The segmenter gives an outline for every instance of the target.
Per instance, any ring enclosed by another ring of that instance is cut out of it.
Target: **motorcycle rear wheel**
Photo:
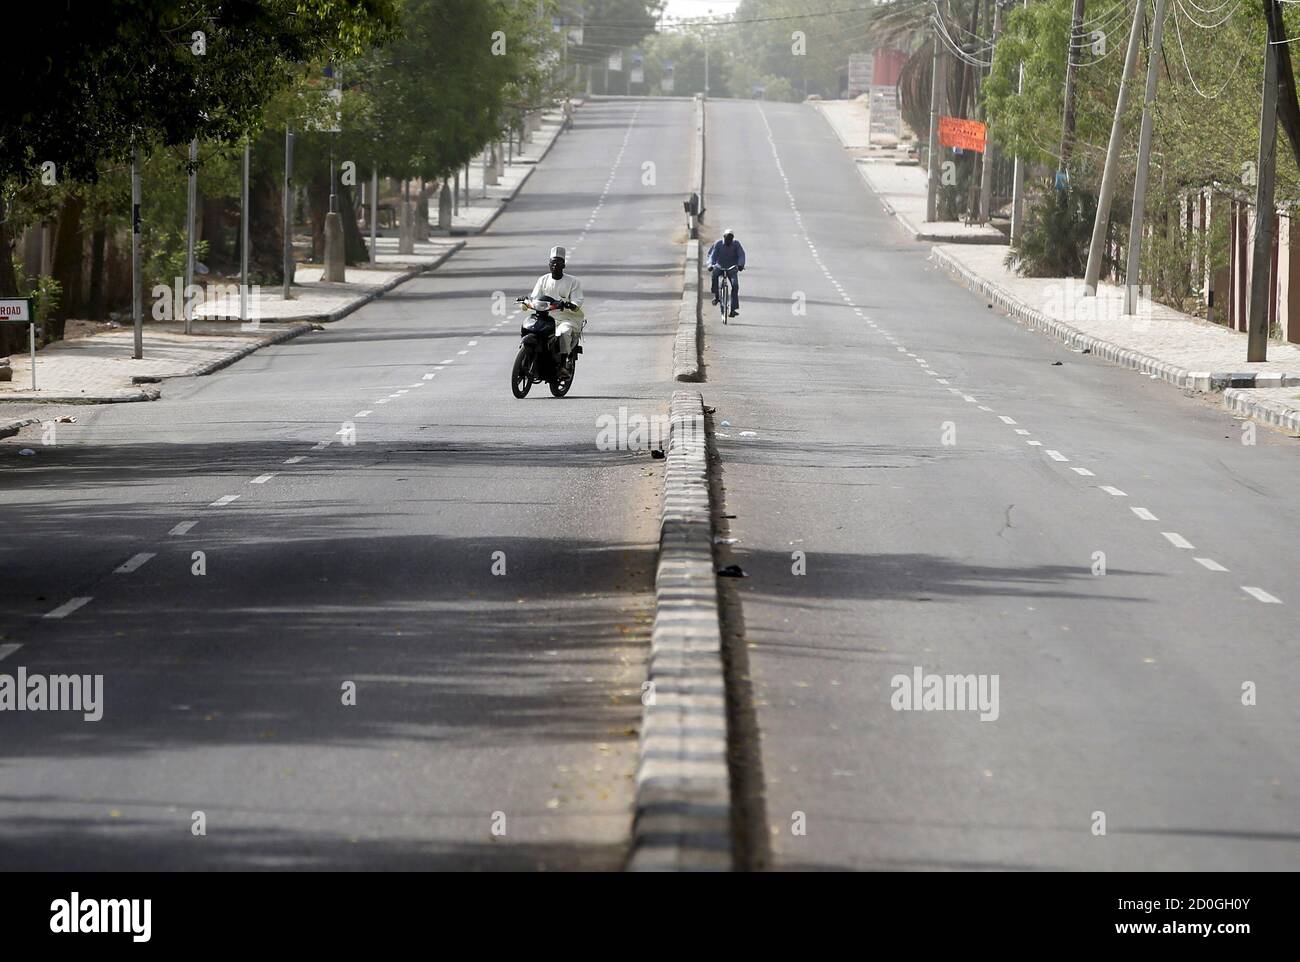
[[[511,389],[515,398],[522,399],[526,397],[532,385],[532,381],[525,369],[526,362],[528,358],[528,350],[524,347],[520,347],[513,364],[511,378]]]

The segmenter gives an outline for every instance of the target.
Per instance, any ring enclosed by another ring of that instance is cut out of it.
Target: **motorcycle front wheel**
[[[526,397],[530,390],[532,382],[526,370],[528,355],[527,347],[520,347],[513,364],[511,378],[511,389],[515,398],[522,399]]]

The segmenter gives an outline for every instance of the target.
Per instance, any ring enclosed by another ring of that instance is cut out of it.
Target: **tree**
[[[9,251],[12,236],[25,220],[14,204],[47,184],[40,179],[93,184],[105,167],[125,163],[136,146],[144,151],[187,144],[192,138],[233,142],[256,128],[267,100],[290,81],[297,64],[320,57],[356,53],[385,36],[395,25],[396,0],[96,0],[43,7],[40,43],[14,44],[8,58],[9,69],[24,80],[0,103],[0,250]],[[17,283],[9,257],[0,255],[0,295],[17,293]]]

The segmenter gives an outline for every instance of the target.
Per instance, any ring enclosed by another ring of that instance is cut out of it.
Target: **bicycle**
[[[729,268],[716,267],[713,269],[721,271],[718,284],[718,305],[723,324],[727,324],[732,304],[732,291],[733,287],[732,272],[737,271],[740,265],[734,265]]]

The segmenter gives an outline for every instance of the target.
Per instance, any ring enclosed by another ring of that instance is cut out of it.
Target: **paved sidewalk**
[[[255,328],[238,322],[242,310],[238,293],[215,296],[195,308],[194,335],[185,335],[183,324],[145,321],[143,359],[133,360],[133,333],[130,327],[49,345],[37,353],[37,391],[31,391],[31,365],[27,354],[12,356],[13,380],[0,383],[0,437],[12,432],[20,422],[34,423],[40,406],[55,403],[105,403],[156,400],[161,392],[151,384],[166,378],[204,374],[228,365],[263,346],[305,333],[316,323],[337,320],[416,275],[439,265],[467,243],[436,229],[430,241],[417,241],[412,255],[399,253],[397,236],[378,236],[376,266],[349,266],[344,283],[322,282],[323,267],[303,264],[296,269],[290,300],[283,299],[280,285],[253,291],[247,313]],[[470,163],[469,200],[453,219],[452,235],[482,232],[513,198],[560,135],[561,112],[557,109],[543,112],[541,126],[513,157],[496,185],[484,188],[481,156]],[[436,223],[437,203],[433,197],[430,223]]]
[[[859,173],[873,192],[877,194],[886,210],[899,221],[916,240],[977,245],[1007,245],[1007,238],[999,229],[988,225],[971,225],[954,221],[925,222],[927,184],[926,171],[914,163],[899,163],[884,158],[876,160],[860,158],[857,163]]]
[[[864,100],[813,102],[819,112],[826,120],[844,147],[855,155],[860,174],[888,212],[917,240],[950,243],[1005,245],[1008,239],[999,229],[988,225],[970,225],[960,222],[925,222],[927,184],[926,171],[907,157],[907,144],[870,144],[870,110]]]
[[[300,264],[295,271],[290,301],[283,300],[280,286],[258,289],[249,307],[249,318],[279,322],[293,320],[323,322],[336,320],[413,276],[435,267],[465,245],[465,241],[440,237],[427,241],[416,241],[414,254],[398,254],[398,238],[380,236],[377,241],[377,267],[357,266],[347,268],[345,282],[322,282],[323,267]],[[235,293],[209,299],[195,309],[197,318],[238,318],[240,314],[240,297]]]
[[[1005,249],[937,244],[931,253],[937,263],[970,289],[975,290],[1019,320],[1043,330],[1074,347],[1189,390],[1232,392],[1223,401],[1231,410],[1282,428],[1300,429],[1300,344],[1269,341],[1267,362],[1246,363],[1246,335],[1147,300],[1142,302],[1137,315],[1123,315],[1123,288],[1102,283],[1095,298],[1085,298],[1081,279],[1024,278],[1004,265]]]
[[[195,335],[186,335],[181,323],[151,323],[144,326],[143,359],[133,359],[133,332],[129,327],[82,338],[56,342],[38,352],[36,361],[37,391],[31,391],[30,357],[13,355],[14,380],[0,383],[0,402],[79,403],[105,403],[156,400],[160,391],[149,384],[165,378],[209,373],[265,345],[282,341],[311,330],[311,324],[260,324],[257,330],[241,331],[239,322],[224,323],[204,322],[197,325]],[[1,407],[5,420],[17,412]]]
[[[852,100],[811,101],[813,105],[826,119],[844,147],[858,156],[878,155],[906,159],[911,140],[901,140],[892,134],[879,132],[872,136],[871,127],[871,112],[869,104],[865,96]]]
[[[813,105],[821,113],[846,149],[861,151],[867,150],[870,146],[870,111],[865,103],[855,100],[834,100],[832,101],[814,101]]]
[[[518,192],[537,164],[549,151],[561,133],[562,112],[559,108],[543,112],[540,128],[534,132],[530,141],[521,145],[516,142],[512,155],[506,147],[511,163],[506,163],[496,185],[484,187],[484,167],[482,153],[472,159],[469,166],[469,203],[465,205],[463,195],[457,211],[453,216],[451,234],[457,236],[462,233],[479,233],[487,227]],[[437,225],[437,196],[430,198],[430,224]],[[581,123],[581,100],[574,100],[576,122]]]
[[[347,267],[343,284],[324,282],[322,265],[300,265],[296,268],[290,301],[283,300],[279,286],[259,290],[254,317],[276,321],[299,320],[321,322],[336,320],[370,300],[415,275],[438,265],[466,243],[454,237],[483,231],[519,191],[543,156],[548,152],[560,134],[561,110],[544,111],[540,128],[505,167],[497,185],[484,188],[482,154],[471,161],[469,173],[469,205],[461,204],[449,232],[431,227],[437,223],[437,196],[430,197],[431,240],[415,242],[413,255],[399,253],[399,241],[394,230],[377,236],[376,266],[363,265]],[[238,294],[214,299],[196,309],[196,317],[240,317]]]

